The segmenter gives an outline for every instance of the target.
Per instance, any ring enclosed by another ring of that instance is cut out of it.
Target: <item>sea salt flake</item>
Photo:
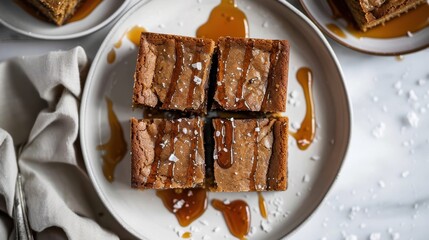
[[[417,101],[418,99],[418,97],[414,90],[409,90],[408,95],[408,100],[411,101]]]
[[[394,85],[394,88],[398,89],[398,90],[402,88],[402,82],[401,81],[397,81]]]
[[[219,232],[220,231],[220,227],[216,227],[211,231],[215,232]]]
[[[422,79],[419,79],[417,82],[418,85],[421,86],[425,85],[426,84],[426,80]]]
[[[410,172],[409,171],[405,171],[401,173],[402,178],[407,178],[409,176]]]
[[[418,127],[419,121],[420,120],[417,114],[413,111],[412,111],[407,114],[407,119],[410,126],[416,128]]]
[[[372,133],[374,137],[378,138],[382,138],[384,135],[385,129],[386,131],[386,127],[385,123],[381,122],[373,129]]]
[[[344,240],[358,240],[357,236],[352,234],[350,235],[348,235],[344,236]]]
[[[311,160],[315,161],[319,161],[320,160],[320,156],[315,155],[315,156],[310,157]]]
[[[201,69],[202,71],[202,63],[201,62],[198,62],[191,64],[192,67],[200,71]]]
[[[193,81],[198,85],[200,85],[202,83],[202,79],[200,77],[196,76],[195,75]]]
[[[176,162],[179,160],[174,154],[173,152],[169,157],[169,159],[168,157],[169,161]]]
[[[187,128],[183,128],[182,131],[185,135],[186,134],[188,133],[188,129]]]
[[[310,181],[310,176],[307,174],[306,173],[303,177],[302,181],[306,183]]]
[[[378,184],[381,188],[385,188],[386,185],[384,181],[380,180],[378,183]]]
[[[409,37],[413,37],[413,33],[409,31],[407,31],[407,36]]]
[[[256,132],[260,132],[260,128],[258,127],[256,127],[255,130]]]
[[[185,203],[186,202],[182,199],[178,201],[173,205],[174,210],[175,209],[181,209]]]
[[[199,220],[199,221],[202,225],[207,226],[209,225],[207,221],[205,220]]]
[[[220,131],[216,131],[215,135],[217,136],[215,137],[219,137],[221,135]]]
[[[395,233],[391,233],[391,236],[392,240],[399,240],[400,238],[400,234],[396,232]]]
[[[371,233],[369,237],[370,240],[380,240],[381,238],[381,234],[379,233]]]
[[[266,221],[262,220],[260,225],[262,230],[268,233],[269,232],[272,230],[272,226],[270,225],[268,221]]]

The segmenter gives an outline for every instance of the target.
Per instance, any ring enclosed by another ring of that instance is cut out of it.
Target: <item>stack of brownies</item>
[[[289,53],[288,41],[282,40],[270,40],[224,37],[215,42],[209,39],[204,39],[152,33],[142,33],[134,81],[133,106],[191,113],[191,117],[172,119],[131,119],[131,187],[142,189],[159,189],[205,187],[213,191],[230,192],[280,190],[287,190],[287,163],[288,119],[280,117],[267,117],[268,113],[286,112],[286,105]],[[244,116],[258,116],[253,118],[208,118],[208,111],[223,112],[222,116],[239,112]],[[217,70],[216,77],[210,77],[210,68]]]

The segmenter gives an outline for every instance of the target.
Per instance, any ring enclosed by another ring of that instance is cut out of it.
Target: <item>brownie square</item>
[[[214,97],[214,108],[223,110],[234,111],[286,112],[287,85],[288,79],[289,47],[288,41],[284,40],[271,40],[240,38],[225,37],[218,40],[218,68],[216,89]]]
[[[138,120],[132,117],[131,122],[131,184],[133,188],[149,189],[189,188],[202,186],[205,178],[205,161],[203,135],[203,119],[199,118],[184,118],[172,120],[162,119],[148,119]]]
[[[67,20],[71,18],[79,7],[84,1],[82,0],[65,0],[61,1],[55,0],[24,0],[31,5],[36,9],[49,20],[59,26],[65,24]]]
[[[142,33],[134,78],[133,106],[139,106],[158,107],[165,110],[176,110],[201,113],[207,113],[207,94],[209,79],[210,66],[215,44],[213,40],[153,33]]]
[[[278,191],[287,189],[287,172],[288,118],[272,119],[264,118],[262,119],[213,119],[214,135],[215,140],[214,153],[214,182],[213,190],[221,192],[265,191],[270,190]]]

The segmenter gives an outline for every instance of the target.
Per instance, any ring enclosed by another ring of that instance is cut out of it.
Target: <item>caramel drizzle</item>
[[[268,163],[266,179],[266,190],[272,190],[274,186],[273,186],[272,182],[276,183],[276,179],[272,179],[268,173],[270,172],[272,161],[273,163],[273,148],[271,151],[270,157]],[[273,143],[277,142],[276,141],[276,134],[272,134],[273,138]]]
[[[270,90],[273,83],[272,83],[274,76],[274,72],[277,66],[279,54],[280,44],[281,43],[277,42],[276,46],[274,41],[273,43],[270,56],[270,63],[269,74],[267,78],[267,85],[262,104],[261,103],[261,108],[263,108],[267,106],[269,98],[270,98],[270,94],[269,90]]]
[[[251,191],[255,191],[256,187],[256,181],[255,176],[258,163],[258,143],[259,143],[258,139],[259,135],[259,131],[256,131],[256,128],[259,128],[259,122],[257,119],[256,121],[254,135],[255,140],[254,144],[253,155],[254,153],[253,159],[252,168],[250,176],[250,183],[249,183]]]
[[[187,101],[187,107],[188,105],[191,109],[192,108],[193,100],[194,100],[193,96],[194,94],[194,90],[196,86],[196,82],[194,81],[194,77],[196,76],[198,77],[199,70],[196,68],[192,68],[192,76],[190,80],[190,84],[188,92]],[[194,50],[195,48],[195,54],[193,54],[193,56],[192,63],[196,63],[200,61],[200,56],[199,52],[201,51],[199,46],[195,45]]]
[[[218,137],[215,133],[215,140],[217,147],[218,145],[217,154],[217,162],[220,167],[226,169],[232,166],[233,162],[233,155],[234,153],[232,145],[234,141],[234,131],[232,123],[232,120],[225,120],[227,121],[220,120],[220,121],[222,125],[220,127],[218,124],[219,121],[215,121],[215,129],[221,129],[221,133]],[[223,150],[228,150],[226,151]]]
[[[264,219],[267,219],[268,217],[266,205],[265,200],[261,192],[258,192],[258,202],[259,208],[261,215]]]
[[[168,108],[170,105],[173,97],[174,91],[175,93],[177,83],[179,78],[182,71],[184,59],[183,54],[184,56],[184,46],[182,42],[178,41],[175,42],[176,56],[175,67],[174,67],[171,80],[166,96],[166,98],[162,106],[162,108]]]
[[[194,150],[193,154],[191,154],[187,171],[187,179],[186,186],[190,186],[192,185],[195,174],[196,159],[198,152],[198,145],[199,141],[198,136],[195,135],[192,140],[191,145],[191,149],[195,149]],[[191,131],[191,134],[194,134],[194,131],[197,130],[200,122],[199,118],[198,121],[195,123],[194,124]]]
[[[222,78],[221,85],[217,85],[218,99],[221,106],[225,107],[227,102],[226,99],[225,81],[224,81],[226,73],[227,60],[229,55],[231,44],[229,40],[226,40],[225,43],[225,47],[224,52],[220,55],[222,56],[221,61],[223,63],[224,67],[222,68],[219,67],[219,69],[218,76],[222,76]]]
[[[151,170],[148,178],[145,184],[145,186],[149,188],[153,187],[154,183],[155,183],[157,174],[160,166],[160,159],[162,151],[162,149],[161,145],[163,137],[165,133],[165,121],[162,121],[158,127],[158,134],[156,135],[155,150],[155,159],[152,163],[151,166]]]
[[[247,79],[247,77],[251,61],[253,57],[252,50],[254,45],[252,40],[250,40],[250,43],[246,46],[244,58],[243,63],[241,76],[238,83],[238,88],[236,92],[235,99],[239,98],[238,104],[238,108],[241,108],[246,107],[247,110],[249,108],[248,107],[243,96],[243,87]],[[237,100],[236,103],[237,105]]]
[[[306,150],[310,146],[314,139],[316,129],[315,118],[314,103],[312,90],[313,80],[313,74],[311,68],[303,67],[298,70],[296,77],[297,76],[298,83],[302,86],[304,93],[306,104],[306,111],[304,119],[302,120],[300,128],[296,132],[291,134],[296,140],[297,145],[300,150]]]
[[[178,126],[179,128],[178,122],[173,120],[170,133],[170,153],[173,154],[174,154],[175,150],[175,143],[174,141],[176,136],[178,132]],[[166,182],[165,184],[166,188],[170,188],[170,187],[172,183],[172,179],[174,175],[174,170],[175,162],[169,162],[168,170],[167,175]]]

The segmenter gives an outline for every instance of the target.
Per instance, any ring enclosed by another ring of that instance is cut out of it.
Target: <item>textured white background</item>
[[[340,175],[330,193],[317,211],[290,239],[368,239],[372,240],[383,239],[429,239],[429,59],[429,49],[404,56],[402,62],[393,57],[380,57],[363,54],[350,50],[334,42],[330,41],[343,69],[346,82],[354,113],[351,146]],[[0,61],[15,56],[41,54],[51,50],[69,49],[77,45],[82,45],[90,58],[94,57],[98,47],[112,25],[112,23],[100,31],[87,37],[63,41],[44,41],[22,37],[0,25]],[[297,1],[291,0],[289,1],[302,10]]]

